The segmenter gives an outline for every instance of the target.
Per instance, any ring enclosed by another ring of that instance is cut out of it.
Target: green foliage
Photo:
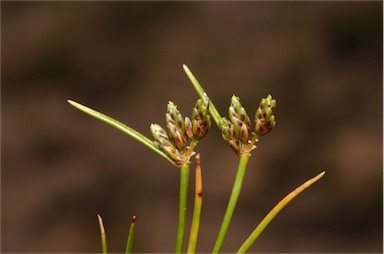
[[[189,175],[191,158],[196,154],[195,150],[197,143],[206,136],[211,126],[211,118],[213,119],[220,131],[223,139],[236,153],[239,157],[239,164],[232,190],[224,216],[212,253],[219,253],[229,227],[241,190],[251,152],[256,148],[255,144],[261,136],[268,134],[276,126],[276,118],[274,114],[276,107],[276,100],[269,95],[261,100],[254,116],[254,128],[245,109],[240,102],[240,98],[233,94],[228,111],[228,119],[221,116],[203,88],[187,66],[183,65],[184,70],[200,98],[196,102],[192,112],[191,118],[183,117],[174,102],[169,102],[165,116],[166,120],[167,131],[158,124],[151,124],[150,127],[154,140],[149,139],[139,132],[112,118],[76,102],[67,100],[72,106],[118,129],[146,146],[169,162],[180,170],[180,184],[178,224],[175,253],[182,253],[185,231]],[[239,249],[237,253],[245,253],[265,228],[280,211],[294,198],[305,189],[321,178],[326,173],[323,172],[298,187],[278,203],[257,226]],[[187,253],[195,253],[198,235],[202,202],[202,186],[200,156],[196,155],[195,202]],[[133,239],[135,228],[136,217],[133,217],[129,232],[126,248],[126,253],[132,253]],[[101,233],[102,247],[102,253],[107,253],[106,235],[101,217],[98,215]]]

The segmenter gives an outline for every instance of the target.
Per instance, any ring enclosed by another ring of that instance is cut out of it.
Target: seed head
[[[235,134],[233,129],[233,125],[229,120],[224,117],[222,119],[221,117],[219,128],[220,128],[223,139],[228,142],[235,139]]]
[[[200,139],[204,137],[208,132],[211,126],[211,121],[210,116],[208,112],[209,103],[209,99],[205,93],[202,99],[198,99],[192,112],[192,129],[193,137],[194,137],[199,140]]]
[[[246,111],[242,106],[240,102],[240,99],[234,95],[233,95],[231,99],[231,104],[229,108],[229,118],[233,125],[233,128],[237,138],[241,140],[243,142],[247,142],[249,135],[251,123]]]
[[[171,142],[170,141],[167,133],[166,132],[160,125],[156,124],[152,124],[150,125],[150,129],[152,133],[152,134],[156,141],[155,142],[155,143],[163,145],[172,146]]]
[[[181,157],[180,153],[176,148],[172,146],[164,145],[160,144],[159,147],[164,153],[178,165],[178,161],[179,162]]]
[[[255,133],[260,136],[264,135],[270,132],[276,124],[275,118],[276,117],[272,114],[276,107],[276,100],[273,99],[271,95],[268,95],[267,98],[263,98],[260,103],[258,108],[255,114]]]
[[[187,135],[185,129],[185,121],[181,114],[174,103],[170,101],[168,104],[167,108],[166,119],[166,123],[169,130],[170,141],[176,146],[179,150],[185,148],[187,139]]]
[[[191,120],[187,117],[185,117],[185,131],[188,138],[191,139],[193,137],[192,124]]]

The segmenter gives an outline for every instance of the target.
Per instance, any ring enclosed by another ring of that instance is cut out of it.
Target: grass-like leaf
[[[106,123],[128,135],[149,148],[164,158],[172,164],[175,165],[173,161],[163,152],[156,147],[153,142],[153,141],[148,138],[139,132],[116,120],[104,114],[97,111],[86,106],[71,100],[67,100],[72,106],[89,115]]]
[[[102,248],[102,252],[103,254],[107,254],[107,243],[105,230],[101,216],[98,213],[97,216],[99,222],[101,237]]]
[[[304,183],[298,187],[281,200],[264,218],[255,229],[239,249],[236,253],[245,253],[251,246],[261,233],[278,213],[291,201],[298,195],[307,188],[324,176],[325,172],[326,171],[324,171],[319,174]]]
[[[136,218],[136,216],[133,216],[130,224],[130,228],[127,241],[126,247],[125,254],[131,254],[132,252],[133,241],[135,232]]]
[[[193,86],[200,97],[201,98],[203,99],[205,93],[209,100],[209,112],[212,117],[218,126],[222,117],[221,116],[217,110],[215,106],[212,101],[211,101],[199,82],[193,74],[186,65],[183,65],[183,68],[186,74],[190,80]]]

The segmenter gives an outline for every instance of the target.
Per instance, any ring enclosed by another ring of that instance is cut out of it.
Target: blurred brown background
[[[149,125],[156,122],[165,125],[164,114],[168,100],[174,101],[185,116],[189,115],[197,97],[182,69],[182,64],[187,64],[204,86],[221,113],[226,116],[231,94],[238,95],[249,114],[253,115],[261,98],[270,93],[277,99],[277,126],[270,134],[261,139],[251,159],[238,205],[223,248],[223,252],[234,252],[268,211],[285,195],[301,183],[325,169],[326,176],[291,203],[275,219],[252,247],[251,252],[382,252],[382,181],[383,102],[382,77],[382,2],[73,2],[1,2],[2,126],[2,199],[1,227],[2,252],[100,252],[100,240],[96,214],[100,213],[104,219],[110,252],[123,252],[131,216],[136,215],[138,219],[134,252],[173,252],[175,242],[179,180],[178,170],[140,144],[116,130],[70,107],[65,100],[72,99],[103,112],[150,136]],[[238,159],[222,139],[214,124],[211,132],[197,147],[202,156],[204,191],[201,232],[197,248],[198,252],[210,252],[223,216],[237,166]]]

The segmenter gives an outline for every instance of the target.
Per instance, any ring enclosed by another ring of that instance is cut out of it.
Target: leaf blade
[[[131,128],[117,120],[104,114],[86,106],[72,100],[68,100],[68,103],[79,110],[105,123],[117,129],[138,141],[152,150],[164,158],[172,164],[175,165],[173,161],[164,153],[156,147],[152,140],[151,140],[139,132]]]

